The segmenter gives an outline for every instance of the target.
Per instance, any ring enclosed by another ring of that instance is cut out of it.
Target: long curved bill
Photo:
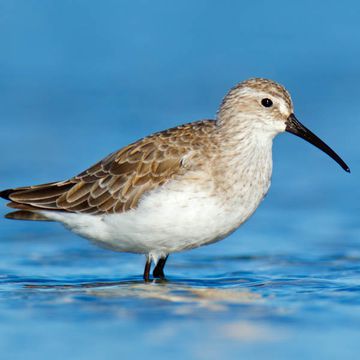
[[[324,152],[337,162],[345,171],[350,173],[350,169],[344,161],[327,145],[319,138],[313,133],[298,121],[294,114],[291,114],[288,118],[286,124],[286,131],[291,133],[297,136],[302,138],[315,146]]]

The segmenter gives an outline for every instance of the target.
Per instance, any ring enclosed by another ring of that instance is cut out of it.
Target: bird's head
[[[337,162],[345,171],[350,172],[349,168],[346,164],[335,152],[313,133],[298,121],[294,114],[293,104],[289,93],[283,86],[271,80],[260,78],[253,78],[240,83],[231,89],[223,100],[219,110],[217,120],[220,126],[224,126],[240,132],[249,134],[251,133],[261,138],[271,138],[280,133],[286,131],[302,138],[322,150]]]

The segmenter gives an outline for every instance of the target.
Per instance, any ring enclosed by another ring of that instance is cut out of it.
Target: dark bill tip
[[[321,150],[331,157],[334,160],[347,172],[350,173],[350,169],[347,165],[332,149],[313,133],[298,121],[294,114],[291,114],[288,118],[286,124],[286,131],[291,133],[297,136],[302,138]]]

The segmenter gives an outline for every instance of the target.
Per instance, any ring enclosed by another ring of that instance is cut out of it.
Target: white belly
[[[138,208],[124,213],[108,215],[92,215],[55,212],[44,212],[45,215],[51,219],[61,222],[72,231],[102,246],[117,251],[150,254],[157,257],[171,253],[193,248],[220,240],[240,226],[254,211],[263,197],[263,189],[252,189],[256,194],[247,193],[245,197],[239,197],[239,201],[224,201],[222,194],[215,194],[209,190],[185,183],[180,184],[175,181],[148,194],[139,204]]]

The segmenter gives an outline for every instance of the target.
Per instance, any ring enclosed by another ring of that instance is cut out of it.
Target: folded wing
[[[214,121],[208,120],[182,126],[164,131],[138,141],[112,154],[80,174],[68,180],[40,185],[10,189],[0,192],[0,196],[11,201],[7,206],[20,210],[7,217],[35,220],[46,220],[33,215],[25,214],[29,212],[36,212],[40,210],[59,211],[93,214],[101,214],[120,213],[136,208],[139,201],[144,194],[164,184],[171,179],[179,175],[184,171],[182,159],[192,151],[200,146],[197,134],[203,139],[204,132],[209,133],[214,125]]]

